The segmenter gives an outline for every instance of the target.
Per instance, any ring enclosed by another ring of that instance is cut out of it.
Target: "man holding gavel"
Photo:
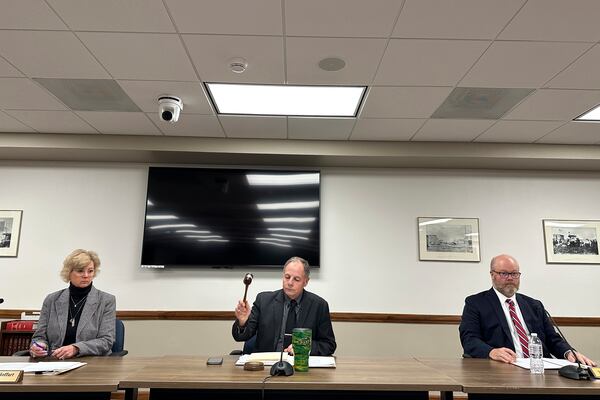
[[[291,342],[291,333],[294,328],[312,328],[312,342],[311,355],[329,356],[333,354],[336,348],[335,338],[331,322],[328,304],[324,299],[304,289],[308,283],[310,276],[310,267],[307,261],[299,257],[292,257],[285,264],[283,270],[283,286],[281,290],[270,292],[262,292],[258,294],[251,309],[247,301],[239,300],[235,310],[236,320],[233,325],[232,330],[233,338],[237,341],[246,341],[256,335],[255,352],[270,352],[283,350],[293,354]]]

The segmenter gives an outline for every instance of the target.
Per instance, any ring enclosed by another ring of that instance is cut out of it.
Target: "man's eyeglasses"
[[[492,272],[493,272],[500,276],[501,278],[506,279],[510,276],[511,278],[515,279],[520,278],[521,274],[520,272],[503,272],[505,271],[497,272],[499,271],[492,270]]]

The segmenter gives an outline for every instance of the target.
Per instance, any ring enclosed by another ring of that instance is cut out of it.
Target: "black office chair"
[[[124,344],[125,330],[123,322],[119,319],[116,319],[115,324],[115,340],[112,347],[110,356],[121,357],[127,355],[128,351],[124,349]],[[29,349],[23,350],[13,353],[13,356],[29,356]]]
[[[230,352],[230,355],[235,355],[250,354],[254,352],[254,350],[256,342],[256,335],[255,335],[251,337],[251,338],[244,342],[244,345],[242,350],[234,350]]]

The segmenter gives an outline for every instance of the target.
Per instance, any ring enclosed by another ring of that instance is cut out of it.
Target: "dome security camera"
[[[183,104],[182,100],[178,97],[169,95],[162,95],[158,97],[159,114],[159,118],[163,121],[173,123],[177,122],[179,118],[180,113],[183,108]]]

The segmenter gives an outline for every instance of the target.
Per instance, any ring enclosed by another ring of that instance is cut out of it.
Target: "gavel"
[[[246,303],[246,299],[249,285],[252,283],[253,278],[253,274],[249,273],[247,273],[244,277],[243,282],[245,285],[245,290],[243,298],[243,302]]]

